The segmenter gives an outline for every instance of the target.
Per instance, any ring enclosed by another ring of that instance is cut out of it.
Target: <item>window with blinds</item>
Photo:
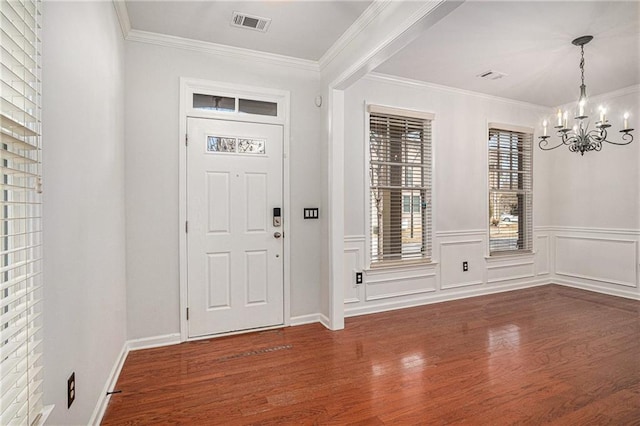
[[[505,126],[501,126],[490,124],[488,141],[489,177],[489,247],[491,255],[531,251],[533,235],[532,204],[532,131],[518,131]]]
[[[41,89],[40,70],[40,2],[25,0],[3,0],[0,4],[1,31],[0,42],[1,67],[0,72],[0,164],[2,171],[2,228],[0,232],[1,251],[0,278],[0,381],[0,424],[32,424],[37,421],[42,411],[42,338],[41,334],[42,316],[42,248],[40,176]]]
[[[369,105],[370,153],[370,204],[371,218],[370,222],[371,258],[372,266],[393,262],[416,260],[430,261],[431,255],[431,196],[432,192],[431,177],[431,125],[433,117],[431,114],[380,107]]]

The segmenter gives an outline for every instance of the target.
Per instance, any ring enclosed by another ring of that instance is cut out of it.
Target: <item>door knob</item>
[[[282,234],[280,232],[276,232],[275,231],[274,236],[276,239],[281,238]]]

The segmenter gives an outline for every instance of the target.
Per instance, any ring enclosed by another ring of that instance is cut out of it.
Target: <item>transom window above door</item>
[[[278,114],[278,103],[274,102],[236,97],[230,97],[228,96],[193,93],[192,106],[195,109],[221,112],[238,113],[276,117]]]

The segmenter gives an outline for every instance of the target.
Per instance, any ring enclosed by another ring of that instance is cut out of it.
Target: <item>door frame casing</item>
[[[229,121],[282,125],[283,131],[283,156],[282,160],[283,186],[283,229],[285,237],[290,235],[290,225],[292,214],[290,207],[290,180],[289,165],[290,129],[290,92],[288,91],[228,83],[180,77],[179,133],[179,245],[180,341],[197,340],[234,334],[239,332],[223,333],[214,335],[189,338],[186,313],[188,305],[188,283],[187,266],[188,258],[186,225],[187,217],[187,153],[186,148],[187,118],[215,119]],[[278,116],[263,116],[259,115],[201,110],[192,108],[192,94],[198,93],[236,97],[244,97],[252,99],[278,103]],[[283,326],[290,326],[290,247],[289,238],[283,238]],[[264,328],[276,328],[280,326]]]

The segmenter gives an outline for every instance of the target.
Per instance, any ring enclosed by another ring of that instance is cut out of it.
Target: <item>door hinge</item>
[[[189,309],[187,306],[186,311],[186,319],[189,320]]]
[[[188,233],[188,221],[185,221],[185,233]]]
[[[188,146],[188,134],[185,134],[185,146]]]

